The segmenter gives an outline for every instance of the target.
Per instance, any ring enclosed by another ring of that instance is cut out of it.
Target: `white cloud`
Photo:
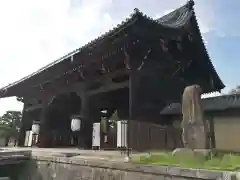
[[[112,2],[109,0],[86,0],[81,2],[80,6],[75,8],[71,7],[71,0],[38,0],[34,1],[30,0],[24,0],[20,1],[16,0],[0,1],[0,20],[1,24],[0,33],[0,61],[1,73],[0,86],[3,86],[20,78],[36,70],[42,66],[52,61],[69,52],[86,43],[95,37],[108,30],[108,28],[113,24],[111,17],[108,13],[103,11],[106,7],[110,6]],[[0,99],[0,115],[9,109],[21,109],[21,105],[17,104],[14,97],[11,99]]]
[[[128,15],[129,11],[121,12],[121,7],[127,8],[132,10],[137,7],[144,12],[149,13],[154,16],[166,14],[169,9],[178,7],[187,1],[183,0],[173,0],[165,1],[151,0],[147,2],[134,0],[127,1],[113,0],[64,0],[10,0],[6,1],[0,1],[0,20],[1,24],[0,33],[0,64],[1,70],[0,87],[19,79],[24,76],[29,74],[37,69],[88,42],[111,28],[115,24]],[[203,32],[207,32],[211,30],[212,15],[206,16],[205,6],[202,4],[196,6],[197,14],[199,14],[200,26]],[[20,109],[21,105],[17,104],[15,99],[0,99],[0,114],[9,109]]]
[[[24,0],[20,2],[16,0],[9,0],[0,3],[0,21],[2,25],[0,31],[0,38],[1,64],[5,62],[4,74],[8,74],[9,69],[16,71],[21,74],[13,74],[8,79],[0,81],[0,85],[5,84],[10,81],[16,80],[21,76],[25,75],[57,58],[79,46],[85,43],[100,33],[100,31],[105,31],[111,23],[111,17],[103,14],[102,11],[106,6],[111,5],[111,1],[105,0],[97,0],[83,1],[80,7],[72,9],[70,5],[71,0],[40,0],[38,1]],[[18,70],[20,68],[26,68],[25,72]]]

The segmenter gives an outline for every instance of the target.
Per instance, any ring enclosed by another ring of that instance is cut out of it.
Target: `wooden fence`
[[[176,148],[180,148],[183,147],[181,136],[181,129],[177,129],[171,126],[164,126],[147,122],[131,121],[129,125],[130,126],[129,137],[129,147],[134,151],[161,150],[172,150]]]

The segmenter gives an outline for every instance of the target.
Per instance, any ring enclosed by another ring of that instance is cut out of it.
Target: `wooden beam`
[[[124,81],[126,82],[117,83],[113,83],[100,87],[99,89],[88,91],[88,95],[90,96],[93,95],[100,93],[108,92],[111,91],[124,88],[129,86],[129,81]]]
[[[122,69],[113,72],[109,72],[103,75],[97,76],[98,77],[87,78],[83,81],[77,82],[71,85],[71,84],[63,86],[60,86],[56,84],[52,84],[53,88],[54,86],[53,90],[55,91],[54,95],[56,95],[68,92],[77,92],[83,88],[84,84],[89,84],[89,85],[96,82],[104,82],[106,79],[111,78],[109,79],[114,78],[118,76],[131,74],[130,73],[131,71],[126,69]],[[28,89],[30,90],[21,95],[23,97],[30,97],[34,98],[36,97],[41,98],[43,92],[36,92],[36,90],[33,94],[32,89]]]
[[[90,90],[86,93],[90,96],[93,95],[100,93],[107,92],[115,90],[124,88],[129,86],[129,81],[124,81],[126,82],[116,83],[107,84],[103,86],[102,86],[98,89],[94,90]],[[32,111],[38,109],[40,109],[44,106],[41,104],[37,104],[32,106],[31,106],[24,109],[24,111],[29,112],[27,111]],[[75,88],[70,88],[72,90],[68,91],[70,90],[67,91],[70,92],[74,89],[76,91],[77,89],[76,88],[79,88],[83,86],[75,86]],[[68,92],[63,90],[62,89],[61,93],[65,92]],[[60,92],[58,92],[59,93],[60,95]]]
[[[24,111],[29,112],[27,111],[32,111],[37,109],[41,109],[42,108],[42,104],[38,104],[36,105],[35,105],[25,108]]]

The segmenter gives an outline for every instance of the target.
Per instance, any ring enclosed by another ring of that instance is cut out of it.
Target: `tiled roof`
[[[204,111],[221,111],[229,109],[234,109],[239,108],[240,110],[240,94],[234,94],[232,95],[227,95],[219,96],[208,98],[202,99],[202,100]],[[176,115],[181,114],[181,103],[172,103],[164,108],[160,113],[162,115]]]
[[[102,42],[108,41],[108,39],[113,38],[120,32],[125,28],[129,26],[134,24],[138,18],[144,20],[144,22],[150,23],[159,28],[156,29],[165,29],[167,33],[164,34],[166,37],[168,33],[172,36],[177,35],[183,31],[183,27],[190,19],[195,31],[197,31],[197,35],[199,40],[199,47],[201,54],[204,54],[203,58],[200,58],[199,63],[201,60],[205,69],[207,69],[206,73],[213,78],[214,86],[215,90],[220,90],[225,87],[214,68],[209,57],[203,42],[195,14],[193,6],[194,4],[193,0],[189,0],[185,5],[166,15],[161,18],[157,19],[153,19],[144,14],[137,9],[135,9],[133,14],[127,19],[117,26],[116,27],[76,50],[57,60],[53,62],[33,73],[19,80],[0,89],[0,97],[18,96],[20,92],[16,89],[22,89],[22,87],[31,87],[37,85],[43,85],[56,77],[61,76],[69,71],[73,72],[73,69],[69,69],[65,69],[66,65],[71,64],[71,57],[78,55],[84,52],[91,52],[95,47],[99,47]],[[77,61],[84,61],[84,58],[79,58]],[[60,72],[59,76],[59,71],[63,69],[67,72]],[[80,63],[78,62],[78,66],[80,67]],[[77,69],[74,65],[75,71]],[[69,68],[73,67],[69,65]]]
[[[0,89],[0,92],[12,87],[23,82],[40,74],[41,73],[43,73],[48,69],[54,66],[60,65],[60,63],[69,59],[70,57],[82,52],[86,49],[92,48],[98,44],[106,38],[112,36],[123,29],[136,20],[136,18],[140,16],[164,28],[174,29],[177,30],[177,29],[181,30],[181,29],[189,20],[193,14],[193,7],[192,1],[189,1],[188,3],[172,12],[169,14],[162,17],[158,19],[154,19],[146,15],[140,11],[136,8],[135,8],[133,13],[128,18],[124,20],[119,24],[117,26],[98,37],[81,47],[73,51],[51,63],[41,68],[35,72],[19,80],[4,87]]]
[[[158,19],[157,18],[157,22],[161,24],[166,27],[172,28],[176,28],[183,27],[193,15],[194,13],[193,7],[194,3],[193,1],[188,1],[188,3],[173,11]]]

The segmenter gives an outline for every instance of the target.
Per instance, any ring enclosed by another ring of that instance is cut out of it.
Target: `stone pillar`
[[[193,86],[187,86],[184,91],[182,101],[182,111],[183,117],[182,124],[183,132],[182,136],[184,145],[184,147],[191,149],[206,149],[207,141],[207,136],[206,125],[204,117],[202,104],[201,101],[201,90],[200,86],[196,85],[191,85]]]

